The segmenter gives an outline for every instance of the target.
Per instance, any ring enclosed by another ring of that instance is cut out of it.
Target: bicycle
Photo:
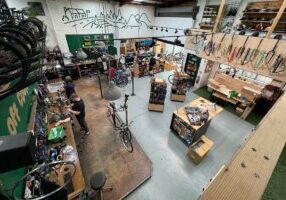
[[[133,152],[132,135],[129,128],[133,122],[132,120],[129,124],[128,121],[128,116],[127,107],[128,109],[127,103],[129,96],[128,94],[125,94],[125,98],[123,107],[121,104],[120,108],[116,108],[114,102],[110,102],[109,104],[107,112],[107,116],[109,119],[112,118],[112,120],[115,130],[119,131],[119,135],[122,142],[126,150],[130,153],[132,153]],[[119,124],[121,125],[117,125],[117,118],[120,123],[116,113],[119,111],[125,111],[125,123],[123,122]]]
[[[114,81],[117,86],[121,88],[125,87],[128,83],[128,78],[126,74],[121,70],[117,70],[116,73],[115,77],[111,80]]]

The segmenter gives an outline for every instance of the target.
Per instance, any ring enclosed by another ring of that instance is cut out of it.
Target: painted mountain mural
[[[137,14],[132,14],[127,18],[123,17],[120,9],[117,9],[117,11],[113,11],[111,10],[107,11],[103,10],[99,14],[95,14],[91,17],[90,10],[86,10],[79,8],[70,8],[64,7],[64,14],[62,17],[62,21],[66,24],[70,24],[73,26],[79,26],[82,28],[87,28],[85,27],[94,28],[115,27],[120,29],[132,27],[140,27],[144,25],[149,26],[151,22],[148,17],[149,16],[145,13]]]

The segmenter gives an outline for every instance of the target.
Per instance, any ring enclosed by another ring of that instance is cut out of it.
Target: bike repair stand
[[[129,95],[127,94],[125,94],[124,104],[123,107],[125,111],[125,122],[127,126],[128,124],[128,109],[127,111],[128,107],[127,103]]]
[[[131,79],[132,87],[132,91],[131,96],[135,96],[134,89],[134,69],[132,69],[131,72]],[[128,98],[128,97],[127,96],[127,98]]]

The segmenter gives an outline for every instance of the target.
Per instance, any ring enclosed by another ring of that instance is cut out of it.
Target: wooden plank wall
[[[268,68],[264,65],[258,69],[254,69],[253,64],[250,62],[244,65],[240,65],[240,60],[235,60],[229,63],[226,57],[217,58],[212,54],[209,56],[203,51],[198,54],[199,58],[200,57],[220,63],[243,69],[249,71],[255,72],[255,73],[273,78],[282,81],[286,81],[286,71],[278,74],[277,73],[273,74],[269,72]],[[272,50],[275,45],[277,41],[276,39],[263,38],[262,42],[259,49],[266,52]],[[247,48],[257,48],[261,38],[253,37],[250,36],[245,46],[245,53],[247,50]],[[277,55],[281,54],[286,55],[286,40],[280,40],[275,51]],[[241,35],[235,35],[233,42],[233,47],[237,46],[237,49],[242,46],[247,36]],[[222,47],[228,48],[231,42],[232,34],[227,34],[223,40]],[[194,49],[195,45],[191,43],[191,35],[186,38],[185,48]],[[216,44],[220,43],[223,33],[215,33],[213,39]],[[211,39],[211,35],[208,35],[206,44]],[[244,56],[242,54],[242,59]],[[276,59],[271,59],[274,61]]]
[[[286,99],[286,94],[284,94],[277,102],[261,122],[255,131],[254,131],[245,144],[236,154],[230,162],[216,177],[200,197],[201,200],[211,200],[215,199],[232,200],[256,200],[261,199],[262,196],[277,162],[285,144],[286,138],[286,125],[285,121]]]

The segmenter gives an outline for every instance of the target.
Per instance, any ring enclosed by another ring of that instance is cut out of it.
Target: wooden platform
[[[164,105],[157,104],[153,104],[149,103],[148,107],[149,111],[153,111],[162,112],[164,111]]]
[[[95,83],[93,78],[83,78],[76,81],[75,86],[77,92],[84,101],[86,108],[86,120],[90,130],[90,134],[87,138],[82,138],[82,135],[78,132],[75,133],[76,140],[79,146],[81,151],[79,155],[85,182],[88,187],[90,183],[90,178],[96,171],[102,171],[106,173],[107,177],[106,185],[114,187],[111,192],[104,192],[104,200],[116,200],[124,198],[151,177],[152,173],[152,164],[150,160],[136,140],[134,136],[132,140],[134,148],[133,153],[128,153],[125,149],[119,137],[119,134],[114,129],[111,123],[106,116],[106,106],[109,103],[101,98],[98,83]],[[103,87],[105,87],[105,79],[102,80]]]
[[[171,93],[170,98],[171,98],[171,102],[172,101],[184,102],[186,97],[186,95],[179,95]]]

